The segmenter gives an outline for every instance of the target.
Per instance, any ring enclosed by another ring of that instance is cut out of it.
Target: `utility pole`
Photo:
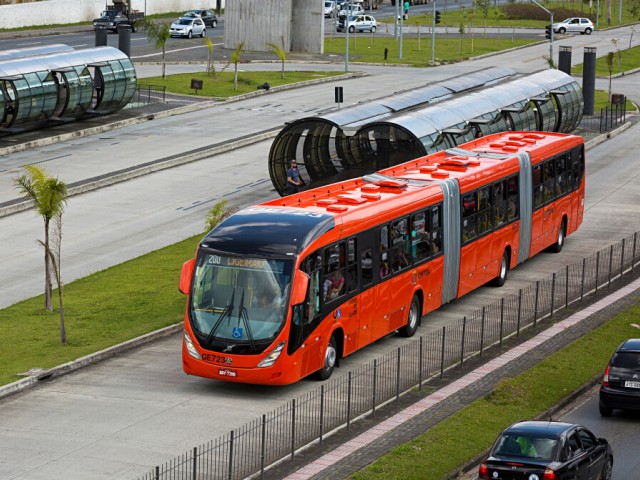
[[[351,7],[351,1],[346,2],[347,10],[345,21],[346,37],[345,60],[345,73],[348,73],[349,55],[349,23],[348,25],[350,15]]]
[[[554,65],[553,48],[553,14],[552,12],[548,10],[535,0],[531,0],[531,1],[550,15],[549,37],[550,43],[549,49],[549,53],[551,65]]]

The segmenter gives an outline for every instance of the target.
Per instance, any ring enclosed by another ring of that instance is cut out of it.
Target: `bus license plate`
[[[640,382],[636,381],[625,381],[625,387],[630,388],[636,388],[640,389]]]
[[[235,377],[237,376],[237,371],[233,369],[224,368],[220,368],[218,372],[220,376]]]

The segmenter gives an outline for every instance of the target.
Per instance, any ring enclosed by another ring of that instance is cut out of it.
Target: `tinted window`
[[[621,368],[640,369],[640,353],[634,352],[617,352],[613,357],[611,364],[613,367]]]

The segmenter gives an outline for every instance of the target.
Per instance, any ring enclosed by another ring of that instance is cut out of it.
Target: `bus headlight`
[[[201,360],[202,359],[195,346],[187,331],[184,331],[184,339],[185,345],[190,356],[199,360]]]
[[[276,361],[279,357],[283,350],[285,345],[285,341],[283,341],[262,360],[257,366],[261,368],[272,366]]]

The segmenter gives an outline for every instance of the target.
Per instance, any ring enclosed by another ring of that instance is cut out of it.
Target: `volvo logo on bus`
[[[230,357],[226,357],[224,361],[226,365],[232,365],[232,358]]]

